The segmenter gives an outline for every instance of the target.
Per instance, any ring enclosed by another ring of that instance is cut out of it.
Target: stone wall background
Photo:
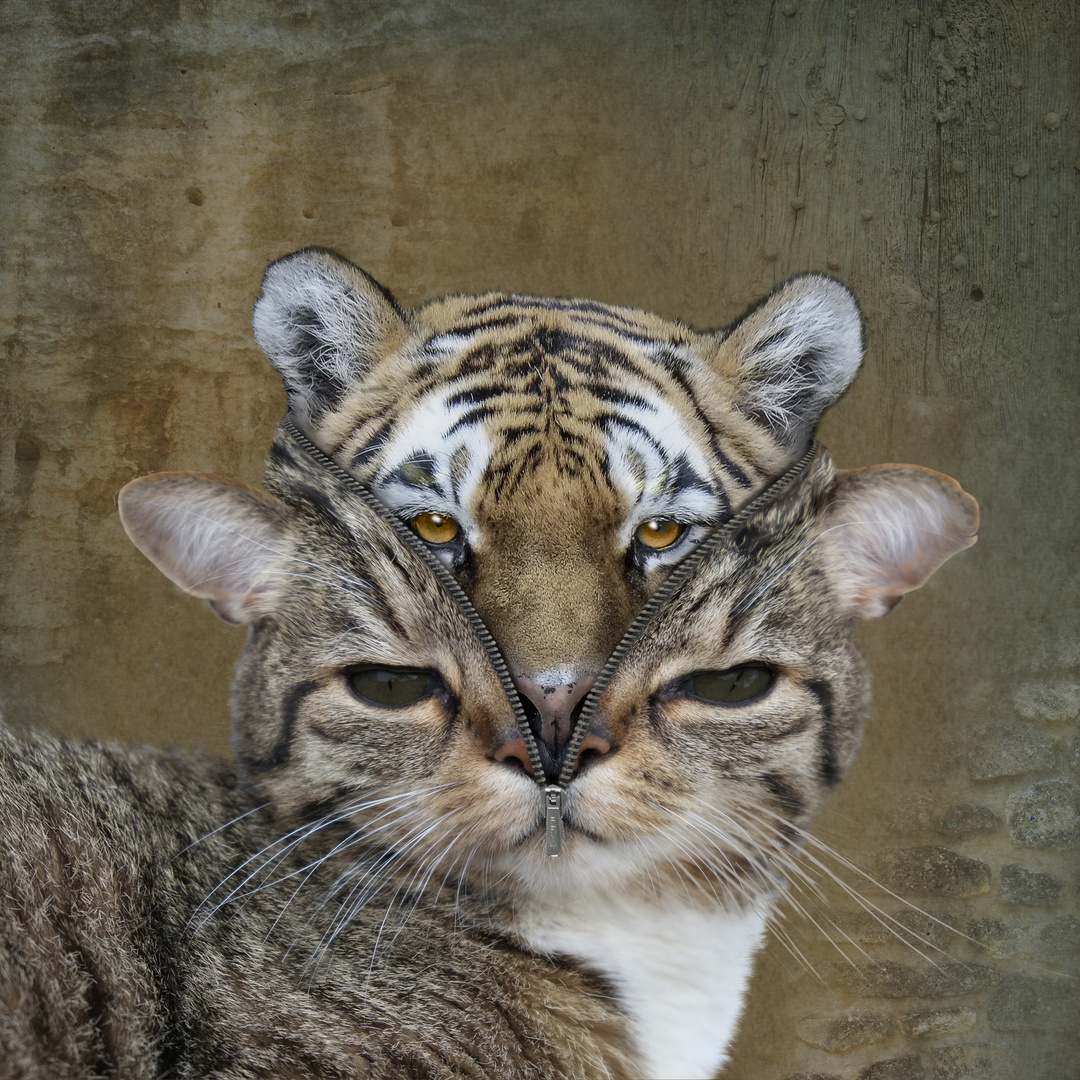
[[[244,636],[174,590],[125,542],[115,514],[115,491],[130,478],[155,470],[195,468],[254,481],[285,395],[251,339],[250,314],[265,262],[307,243],[333,246],[363,265],[408,304],[452,290],[515,289],[639,305],[704,326],[723,324],[794,271],[827,270],[854,287],[865,309],[870,352],[856,385],[823,423],[821,436],[841,465],[910,460],[954,474],[983,506],[982,540],[863,637],[876,675],[875,717],[854,771],[822,817],[817,835],[839,853],[830,864],[919,944],[902,944],[821,869],[824,901],[804,892],[782,928],[799,959],[775,940],[763,956],[729,1078],[1074,1078],[1077,1074],[1080,625],[1077,562],[1078,243],[1077,12],[1070,0],[849,0],[550,0],[542,5],[493,0],[310,0],[10,0],[0,8],[1,318],[5,352],[0,399],[0,695],[7,718],[70,733],[227,746],[226,687]],[[839,864],[840,857],[873,874],[890,895]]]

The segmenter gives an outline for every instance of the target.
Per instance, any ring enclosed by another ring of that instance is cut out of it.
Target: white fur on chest
[[[581,959],[603,973],[619,991],[620,1001],[632,1019],[633,1037],[640,1053],[647,1078],[711,1078],[726,1057],[726,1048],[736,1029],[754,953],[763,939],[765,920],[758,912],[705,912],[673,901],[658,905],[626,899],[600,898],[594,895],[586,901],[552,904],[522,917],[517,929],[533,948],[546,953],[564,953]]]

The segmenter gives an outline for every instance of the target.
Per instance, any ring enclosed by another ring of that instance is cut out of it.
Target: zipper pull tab
[[[551,785],[544,788],[545,815],[546,854],[550,857],[557,857],[562,854],[563,838],[563,788],[558,785]]]

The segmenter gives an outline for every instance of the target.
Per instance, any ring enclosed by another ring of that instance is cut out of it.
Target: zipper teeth
[[[814,440],[801,458],[776,480],[764,489],[732,518],[720,526],[679,563],[668,578],[641,609],[611,654],[584,701],[554,785],[548,784],[535,736],[529,725],[505,661],[493,637],[462,588],[448,570],[412,532],[380,503],[370,490],[325,453],[297,427],[291,416],[286,416],[283,425],[287,433],[318,463],[359,496],[366,506],[387,522],[432,571],[466,618],[481,644],[500,682],[526,746],[534,778],[541,789],[566,788],[572,779],[575,766],[598,702],[618,667],[659,609],[680,585],[732,534],[757,512],[772,501],[806,470],[819,452],[819,444]]]
[[[447,569],[409,529],[380,503],[371,491],[326,454],[299,429],[291,417],[287,416],[283,424],[286,431],[312,458],[360,497],[364,504],[390,525],[433,572],[466,618],[481,644],[498,678],[513,712],[515,720],[525,742],[534,777],[541,788],[548,786],[535,736],[529,726],[506,663],[491,634],[460,585]]]
[[[762,491],[733,517],[721,525],[680,562],[661,586],[647,601],[613,651],[586,697],[565,753],[556,784],[565,788],[571,781],[580,751],[599,700],[628,651],[634,645],[658,610],[681,584],[712,554],[725,538],[729,537],[757,512],[772,501],[806,470],[818,453],[819,444],[813,440],[804,455],[782,475]]]

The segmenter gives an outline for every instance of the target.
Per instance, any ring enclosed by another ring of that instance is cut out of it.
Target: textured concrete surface
[[[265,262],[307,243],[338,247],[410,303],[453,290],[514,289],[637,304],[704,326],[723,324],[794,271],[827,270],[855,288],[867,319],[868,360],[852,391],[827,419],[820,435],[843,466],[907,459],[956,475],[983,505],[981,541],[862,637],[875,672],[875,717],[854,772],[830,803],[816,833],[841,859],[811,849],[846,885],[810,865],[826,899],[803,888],[761,962],[730,1076],[763,1080],[790,1075],[1075,1078],[1080,1060],[1075,1027],[1054,1005],[1077,961],[1076,783],[1080,690],[1078,342],[1078,14],[1070,0],[1011,5],[1003,0],[551,0],[542,4],[488,0],[222,0],[9,0],[0,10],[0,236],[0,500],[0,700],[9,718],[66,732],[225,745],[227,684],[243,635],[176,593],[122,538],[114,494],[133,475],[186,467],[254,480],[285,395],[253,344],[249,317]],[[884,853],[943,845],[988,888],[973,893],[942,871],[934,895],[883,892],[841,860],[869,870]],[[798,1038],[804,1016],[843,1017],[855,1011],[895,1019],[884,1039],[835,1054]],[[1063,883],[1052,906],[1009,901],[1017,866]],[[961,1034],[902,1027],[904,1016],[977,1016]]]

